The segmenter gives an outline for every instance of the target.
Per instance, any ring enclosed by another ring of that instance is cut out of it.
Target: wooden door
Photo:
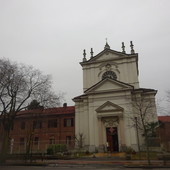
[[[108,149],[107,147],[108,151],[113,152],[118,152],[119,150],[118,138],[117,127],[108,127],[110,128],[106,128],[107,139],[108,145]]]

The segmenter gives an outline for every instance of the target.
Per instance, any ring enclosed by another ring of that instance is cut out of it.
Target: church
[[[130,54],[126,53],[124,44],[122,41],[122,51],[120,52],[111,49],[107,41],[103,51],[94,56],[93,53],[93,49],[91,48],[90,56],[87,60],[86,51],[84,50],[82,62],[80,62],[83,72],[83,94],[74,98],[75,106],[75,135],[83,135],[83,148],[91,152],[99,151],[98,152],[108,151],[113,152],[119,152],[123,147],[127,146],[132,148],[138,152],[140,146],[144,145],[144,140],[142,132],[139,131],[138,126],[135,126],[135,121],[139,120],[140,117],[134,107],[134,103],[145,98],[152,100],[153,104],[148,113],[146,118],[151,122],[156,122],[157,120],[155,97],[157,91],[153,89],[140,88],[138,76],[139,75],[138,62],[138,53],[135,53],[133,42],[130,40]]]
[[[76,106],[69,106],[65,103],[62,107],[45,109],[31,110],[27,110],[19,112],[15,120],[15,122],[10,133],[10,153],[26,153],[27,143],[30,135],[32,143],[32,153],[46,153],[49,146],[53,144],[62,144],[66,145],[68,150],[72,150],[80,147],[77,141],[81,142],[81,150],[92,152],[118,152],[125,151],[124,148],[129,147],[136,151],[144,150],[146,146],[142,129],[141,122],[158,122],[156,111],[155,96],[157,91],[153,89],[143,88],[140,87],[138,77],[139,73],[138,66],[138,55],[134,50],[133,42],[130,42],[130,54],[126,54],[124,42],[122,45],[122,51],[120,52],[111,49],[108,43],[106,42],[104,50],[94,56],[92,48],[91,50],[89,59],[87,58],[85,49],[84,52],[82,62],[80,62],[83,72],[83,94],[73,98]],[[0,131],[3,129],[0,125]],[[77,140],[75,142],[75,136]]]

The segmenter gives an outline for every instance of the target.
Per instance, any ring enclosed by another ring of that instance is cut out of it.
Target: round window
[[[108,78],[116,80],[117,78],[116,74],[114,73],[116,72],[110,71],[106,71],[104,74],[103,72],[102,79]]]

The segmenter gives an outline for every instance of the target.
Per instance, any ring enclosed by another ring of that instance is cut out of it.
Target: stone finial
[[[84,48],[83,53],[83,57],[84,55],[83,59],[83,63],[85,61],[87,61],[86,56],[86,50]]]
[[[134,46],[132,41],[130,41],[131,53],[132,54],[136,53],[135,52],[133,48]]]
[[[104,49],[110,49],[110,47],[107,41],[107,37],[106,39],[106,43]]]
[[[125,48],[124,42],[122,42],[122,53],[126,53]]]
[[[94,54],[93,49],[92,47],[91,49],[91,53],[90,51],[91,57],[92,59],[93,56],[93,52]]]

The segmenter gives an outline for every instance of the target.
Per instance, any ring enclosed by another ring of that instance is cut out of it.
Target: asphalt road
[[[0,170],[63,170],[67,169],[80,170],[92,170],[96,169],[103,170],[122,170],[124,169],[131,170],[131,168],[127,168],[119,166],[120,167],[116,166],[109,166],[109,167],[106,165],[101,166],[97,165],[61,165],[63,166],[59,165],[53,165],[55,164],[48,166],[0,166]],[[140,170],[145,168],[133,168],[133,170]],[[160,170],[160,168],[149,168],[155,170]],[[163,170],[169,170],[169,168],[163,168]]]

